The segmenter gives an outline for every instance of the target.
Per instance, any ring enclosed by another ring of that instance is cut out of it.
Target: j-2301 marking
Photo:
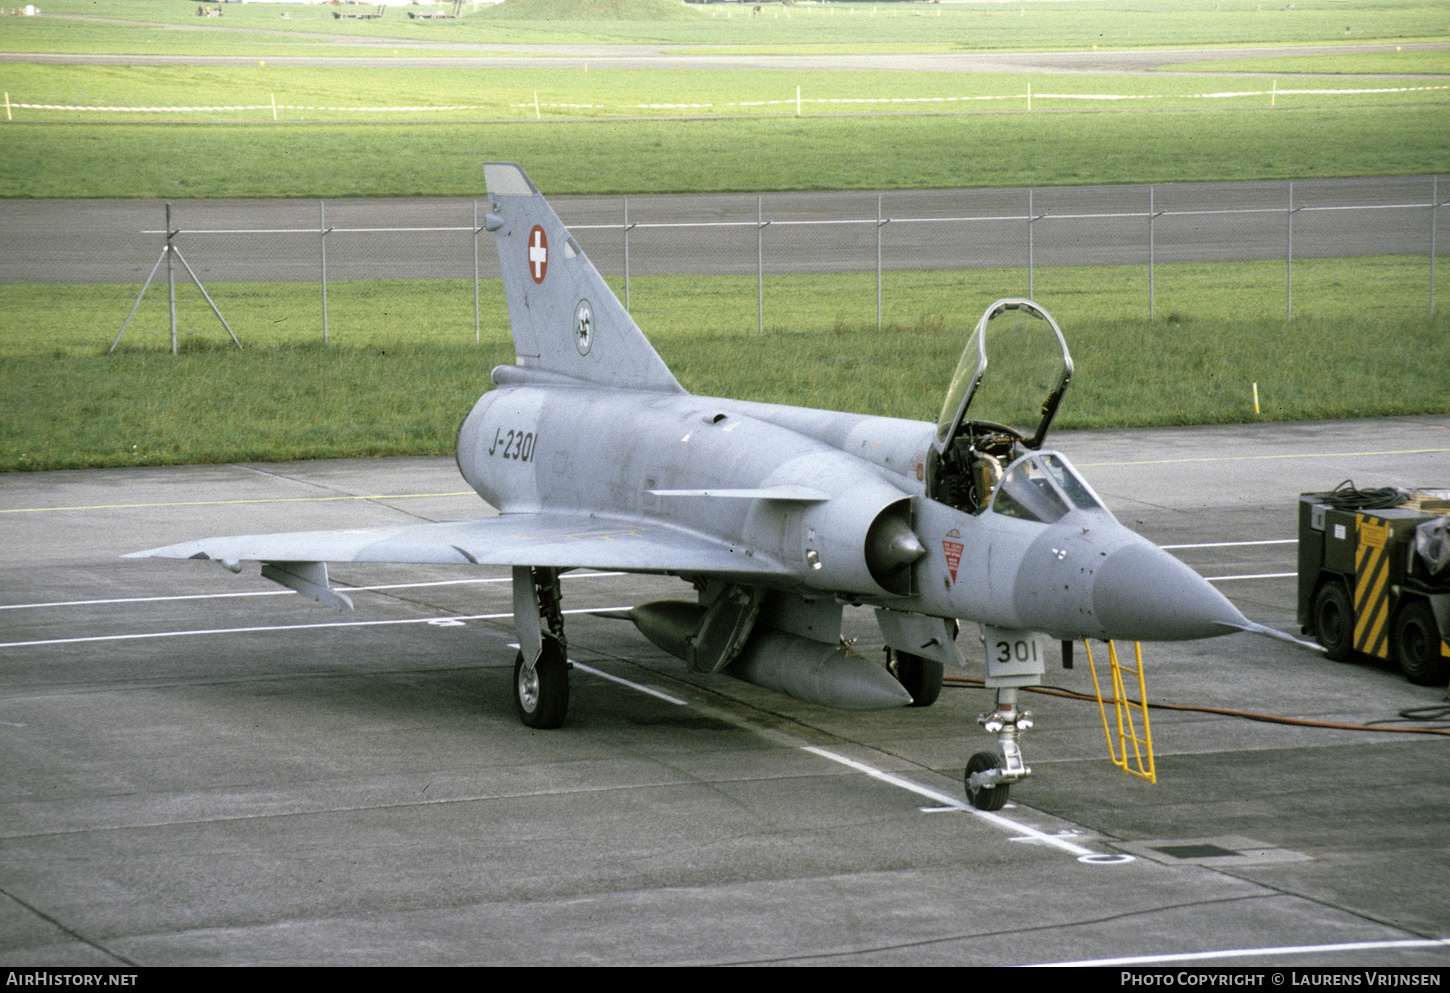
[[[488,451],[487,455],[527,462],[533,460],[536,438],[535,432],[527,432],[511,429],[505,434],[502,428],[498,428],[492,445]]]

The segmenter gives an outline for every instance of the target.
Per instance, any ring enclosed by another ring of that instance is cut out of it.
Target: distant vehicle
[[[1363,655],[1396,662],[1411,683],[1443,686],[1450,677],[1450,489],[1408,491],[1392,490],[1356,491],[1348,481],[1335,491],[1301,494],[1299,517],[1298,618],[1305,633],[1314,635],[1331,660],[1350,662]]]
[[[333,11],[333,15],[335,19],[378,19],[383,17],[387,8],[386,3],[378,6],[375,10],[370,10],[354,12],[347,12]]]
[[[646,603],[622,613],[652,641],[701,672],[721,672],[819,704],[860,709],[931,704],[940,691],[945,666],[966,664],[955,640],[959,621],[978,622],[996,708],[981,718],[998,747],[972,756],[964,778],[970,802],[983,809],[1001,808],[1011,784],[1029,775],[1017,739],[1031,717],[1017,706],[1017,689],[1040,683],[1049,654],[1077,639],[1182,640],[1246,631],[1290,638],[1248,620],[1197,573],[1118,522],[1064,456],[1041,447],[1073,370],[1063,335],[1047,311],[1024,299],[1000,300],[985,311],[962,358],[936,424],[691,395],[683,389],[524,171],[513,163],[488,163],[486,227],[496,238],[518,363],[493,370],[496,388],[482,396],[460,426],[456,458],[464,478],[500,514],[472,520],[382,528],[202,539],[134,555],[216,559],[236,571],[241,561],[261,561],[264,576],[339,609],[352,609],[348,597],[328,587],[327,561],[512,566],[514,611],[521,649],[514,662],[515,703],[522,722],[533,728],[559,727],[569,707],[569,663],[558,577],[582,567],[675,575],[694,586],[695,599]],[[1007,312],[1044,322],[1060,349],[1062,366],[1032,433],[968,416],[987,364],[987,324]],[[893,667],[864,658],[841,641],[842,610],[847,603],[873,606]]]

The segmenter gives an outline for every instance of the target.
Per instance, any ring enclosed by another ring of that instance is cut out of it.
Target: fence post
[[[472,236],[474,284],[475,340],[476,347],[481,343],[480,295],[480,282],[478,241],[481,230],[478,223],[478,205],[476,200],[473,200],[473,219]]]
[[[1293,200],[1293,180],[1288,183],[1288,203],[1286,215],[1286,322],[1292,320],[1292,224],[1294,211]]]
[[[182,232],[172,226],[170,202],[165,204],[166,216],[166,245],[144,283],[108,352],[114,352],[151,283],[164,257],[167,265],[171,350],[173,355],[179,354],[173,256],[182,263],[193,282],[235,344],[240,348],[241,344],[235,333],[230,327],[201,281],[174,243],[174,237]]]
[[[763,219],[763,198],[758,195],[757,200],[757,288],[758,302],[758,335],[763,335],[763,230],[767,223]]]
[[[172,259],[175,251],[173,243],[173,238],[177,232],[173,229],[171,213],[171,205],[168,201],[166,205],[166,224],[167,232],[166,236],[167,248],[166,252],[171,351],[173,355],[178,354],[178,342],[174,272]]]
[[[1433,318],[1435,306],[1434,295],[1436,248],[1436,225],[1438,208],[1440,204],[1438,196],[1438,174],[1432,178],[1432,194],[1430,212],[1430,259],[1429,282],[1429,314]]]
[[[1027,216],[1028,238],[1028,290],[1027,299],[1034,300],[1034,248],[1033,225],[1034,218],[1033,197],[1033,191],[1030,187],[1028,191],[1029,201]]]
[[[325,217],[325,201],[319,201],[320,258],[321,264],[321,289],[324,344],[329,344],[329,331],[327,285],[326,237],[330,229],[326,228]]]
[[[878,192],[877,201],[876,242],[876,305],[877,327],[879,333],[882,328],[882,228],[886,222],[882,219],[882,195]]]
[[[1155,211],[1155,186],[1150,183],[1150,203],[1148,220],[1149,264],[1148,268],[1149,286],[1148,315],[1151,323],[1154,319],[1155,286],[1154,282],[1155,274],[1155,221],[1157,215]]]

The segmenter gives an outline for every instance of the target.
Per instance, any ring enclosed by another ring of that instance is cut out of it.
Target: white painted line
[[[384,501],[449,497],[477,497],[476,493],[468,490],[442,493],[402,494],[380,494],[247,499],[103,505],[0,508],[0,513],[42,513],[72,511],[151,509],[202,506],[229,506],[251,504],[309,503],[349,501]]]
[[[673,704],[684,706],[689,706],[688,702],[647,686],[616,676],[570,658],[570,664],[574,667],[604,679]],[[517,650],[520,649],[520,645],[515,642],[506,646]]]
[[[1450,938],[1434,939],[1405,939],[1320,945],[1286,946],[1221,950],[1203,952],[1030,964],[1026,967],[1086,967],[1137,966],[1178,962],[1206,961],[1265,956],[1271,957],[1332,952],[1357,951],[1400,948],[1425,948],[1450,947]]]
[[[0,605],[0,610],[106,605],[110,604],[141,603],[247,597],[278,596],[295,595],[295,591],[288,589],[280,589],[216,594],[171,595],[165,596],[120,598],[27,603]]]
[[[1199,457],[1094,463],[1074,462],[1077,468],[1136,466],[1272,460],[1325,458],[1339,460],[1361,457],[1382,457],[1396,455],[1439,454],[1450,452],[1450,448],[1439,447],[1406,450],[1347,452],[1299,452],[1253,455],[1228,455]],[[1281,213],[1283,208],[1272,208]]]
[[[979,810],[953,796],[817,746],[801,746],[803,750],[867,775],[878,780],[924,797],[947,809],[969,813],[1016,835],[1014,839],[1042,844],[1065,851],[1082,861],[1097,864],[1120,864],[1135,861],[1132,855],[1100,853],[1076,844],[1064,837],[1052,835],[998,814]],[[572,664],[581,670],[677,705],[688,706],[688,702],[640,684],[615,676],[571,659]]]
[[[32,608],[45,608],[132,603],[167,602],[174,601],[296,595],[294,590],[287,589],[218,593],[45,602],[0,605],[0,610],[8,610]],[[511,581],[511,577],[491,577],[414,583],[360,586],[340,586],[336,588],[343,592],[397,590],[473,584],[491,584]],[[579,579],[623,576],[622,572],[570,572],[560,578]]]
[[[177,637],[213,635],[227,635],[299,630],[406,625],[411,624],[430,624],[439,618],[414,618],[394,620],[339,622],[210,629],[168,631],[0,643],[0,649],[103,642],[109,642]],[[461,616],[454,618],[461,621],[510,618],[514,615],[510,612],[503,614]]]
[[[1164,545],[1160,547],[1168,551],[1198,549],[1297,544],[1297,539],[1274,539],[1265,540]],[[1276,573],[1232,575],[1222,576],[1209,576],[1203,577],[1210,583],[1245,580],[1296,577],[1297,572],[1278,572]]]
[[[1076,856],[1081,861],[1103,864],[1119,864],[1135,861],[1134,856],[1098,853],[1074,843],[1065,838],[1044,832],[995,813],[979,810],[950,795],[817,746],[803,746],[803,750],[863,773],[878,780],[930,799],[946,807],[971,814],[996,826],[1018,834],[1018,839],[1057,848]]]
[[[675,705],[688,706],[688,702],[647,686],[616,676],[579,662],[571,660],[574,667],[591,674],[627,687]]]
[[[1187,544],[1163,545],[1159,547],[1167,550],[1174,550],[1204,548],[1220,548],[1267,545],[1297,544],[1297,539],[1275,539],[1273,540],[1265,540],[1222,542]]]
[[[431,623],[438,618],[417,618],[397,620],[342,622],[189,630],[184,630],[54,639],[0,643],[0,649],[47,646],[54,645],[92,643],[210,635],[227,635],[297,630],[381,626]],[[512,617],[512,613],[491,615],[478,615],[455,618],[463,621]]]
[[[965,812],[977,812],[974,808],[952,796],[884,771],[869,765],[816,746],[802,746],[804,750],[882,781],[930,799],[946,807]]]
[[[513,611],[502,613],[368,621],[333,622],[212,629],[166,631],[0,643],[0,649],[101,642],[108,642],[208,635],[225,635],[300,630],[431,624],[435,624],[440,620],[462,621],[513,619]],[[564,610],[563,614],[590,614],[599,611],[625,611],[632,607],[595,607]]]

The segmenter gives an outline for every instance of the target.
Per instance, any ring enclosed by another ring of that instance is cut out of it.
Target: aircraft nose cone
[[[1167,552],[1145,541],[1129,543],[1111,552],[1096,573],[1092,596],[1095,616],[1109,637],[1124,640],[1155,641],[1186,640],[1223,635],[1250,623],[1215,587]]]

